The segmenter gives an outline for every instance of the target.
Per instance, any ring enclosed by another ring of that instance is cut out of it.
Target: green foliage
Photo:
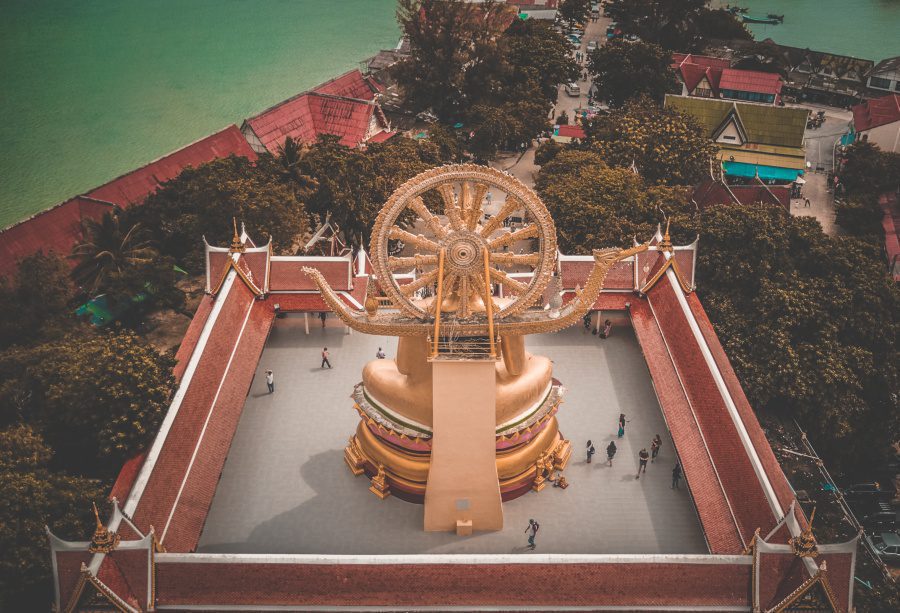
[[[702,9],[696,16],[694,24],[702,41],[719,40],[752,40],[752,34],[738,17],[724,9]]]
[[[564,150],[564,146],[550,138],[542,143],[535,151],[535,164],[539,166],[543,166],[553,160],[557,154]]]
[[[608,0],[606,11],[625,33],[638,35],[642,40],[658,44],[666,49],[674,51],[694,51],[701,44],[698,22],[699,15],[706,9],[707,0]]]
[[[397,187],[417,174],[445,161],[443,155],[454,150],[453,139],[445,132],[437,131],[438,139],[434,141],[428,139],[416,141],[404,138],[394,138],[382,143],[369,145],[365,150],[349,149],[340,145],[334,137],[323,138],[308,151],[300,163],[303,172],[317,181],[317,187],[310,197],[308,203],[309,211],[323,220],[330,212],[332,221],[340,227],[349,243],[359,247],[368,243],[374,222],[380,209]]]
[[[866,194],[862,196],[852,198],[848,201],[836,201],[835,205],[836,217],[835,222],[849,235],[873,242],[882,245],[884,238],[884,230],[882,224],[883,212],[875,195]]]
[[[688,215],[694,210],[689,201],[689,189],[662,187],[648,189],[640,177],[627,168],[609,168],[601,155],[594,152],[570,149],[560,152],[543,166],[537,180],[536,189],[556,222],[559,247],[563,252],[586,254],[597,248],[630,245],[633,237],[646,241],[655,232],[657,224],[663,219],[663,209],[667,215]]]
[[[45,255],[40,252],[21,260],[14,280],[0,279],[0,309],[3,313],[0,323],[0,349],[16,344],[29,344],[44,338],[56,336],[66,329],[76,324],[72,310],[74,290],[69,278],[70,269],[62,259],[55,255]]]
[[[589,57],[589,70],[599,88],[599,98],[606,101],[612,106],[620,106],[630,99],[644,94],[656,102],[661,103],[666,93],[674,93],[679,90],[674,73],[670,68],[671,54],[657,45],[643,42],[630,43],[622,39],[615,39],[593,51]]]
[[[472,92],[471,87],[482,85],[475,76],[490,71],[490,65],[499,62],[499,37],[515,16],[511,7],[490,0],[484,3],[469,3],[462,0],[398,0],[397,18],[403,32],[409,38],[411,51],[410,57],[395,68],[395,76],[411,108],[418,111],[430,109],[443,121],[452,122],[463,115],[467,106],[474,102],[468,97]]]
[[[0,430],[0,510],[0,610],[17,611],[47,609],[52,592],[50,559],[45,526],[49,526],[58,537],[83,539],[91,530],[91,501],[103,500],[103,491],[98,481],[51,472],[48,467],[52,454],[39,434],[27,425],[17,425]]]
[[[5,381],[0,390],[0,413],[7,423],[17,414],[40,430],[57,453],[56,459],[63,466],[91,471],[102,465],[114,468],[148,444],[156,433],[174,387],[172,372],[175,363],[171,357],[161,355],[145,341],[128,331],[115,331],[91,337],[69,336],[59,341],[16,352],[7,352],[0,360],[0,369]]]
[[[880,194],[886,191],[896,189],[900,183],[900,154],[881,151],[879,147],[873,143],[867,142],[856,142],[847,148],[839,175],[843,190],[850,195]]]
[[[576,79],[581,70],[571,57],[568,41],[548,24],[538,20],[518,20],[511,8],[494,2],[469,3],[458,0],[401,0],[398,16],[402,29],[410,37],[412,53],[396,70],[396,77],[412,110],[432,110],[444,124],[464,123],[466,132],[473,134],[469,144],[472,152],[482,159],[491,158],[498,150],[529,141],[549,127],[547,117],[558,94],[558,84]]]
[[[558,17],[562,20],[568,22],[570,26],[579,23],[583,24],[587,22],[590,16],[591,10],[591,0],[562,0],[558,9]]]
[[[134,209],[137,220],[154,233],[155,242],[161,252],[174,257],[179,264],[194,272],[204,270],[202,235],[212,244],[229,244],[233,233],[232,218],[245,222],[248,231],[257,242],[265,242],[270,235],[278,253],[290,253],[296,241],[308,231],[309,221],[304,205],[300,200],[296,185],[289,179],[285,181],[285,168],[271,155],[263,154],[255,164],[246,158],[233,156],[212,161],[197,168],[188,168],[177,177],[163,184],[158,191],[151,195],[143,206]]]
[[[700,226],[701,246],[698,273],[702,300],[754,407],[798,418],[834,466],[850,470],[867,467],[884,455],[900,433],[897,391],[899,382],[897,344],[900,292],[884,274],[878,249],[853,239],[827,237],[812,218],[787,216],[774,206],[715,206],[706,212]]]
[[[666,108],[662,108],[646,98],[639,98],[629,102],[622,108],[604,116],[598,116],[586,126],[586,147],[600,154],[610,166],[630,167],[634,164],[646,183],[651,184],[684,185],[694,184],[709,173],[709,164],[716,151],[715,145],[707,138],[703,130],[693,119]]]

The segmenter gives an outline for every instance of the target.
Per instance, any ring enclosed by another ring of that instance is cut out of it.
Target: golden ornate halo
[[[415,295],[420,289],[442,286],[442,313],[464,319],[484,311],[484,298],[487,294],[487,283],[502,284],[504,299],[493,307],[495,317],[502,318],[520,313],[540,299],[555,267],[556,235],[552,218],[538,196],[516,178],[493,168],[471,164],[438,167],[421,173],[400,186],[391,196],[375,220],[370,247],[370,257],[382,291],[405,315],[426,320],[434,314],[434,301],[416,299]],[[488,190],[506,197],[493,197],[500,210],[494,216],[486,217],[483,205]],[[433,213],[425,203],[433,189],[439,196],[444,208],[440,214]],[[400,285],[394,274],[414,270],[419,274],[412,282]],[[390,240],[403,241],[403,253],[397,256],[389,254]],[[504,222],[520,211],[521,220],[516,228],[505,227]],[[414,220],[401,227],[397,222],[407,210]],[[509,276],[512,271],[534,273],[519,280]],[[443,257],[442,273],[438,270],[441,253]]]

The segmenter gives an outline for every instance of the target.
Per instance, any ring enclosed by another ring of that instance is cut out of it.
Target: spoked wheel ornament
[[[503,286],[503,299],[494,299],[493,317],[502,318],[520,313],[540,299],[555,267],[556,237],[552,219],[537,195],[515,178],[492,168],[475,165],[454,165],[436,168],[418,175],[397,189],[379,214],[373,229],[370,253],[381,289],[404,314],[421,319],[432,317],[436,311],[437,298],[417,299],[418,290],[441,288],[441,315],[462,319],[482,317],[487,309],[484,301],[491,284]],[[503,202],[497,214],[486,218],[483,203],[490,189],[494,202]],[[408,283],[400,284],[394,275],[417,270],[418,277]],[[407,247],[404,254],[395,257],[389,253],[389,245],[401,241]],[[522,220],[517,229],[506,228],[504,222],[518,212]],[[426,202],[438,203],[439,212],[430,210]],[[512,278],[514,272],[534,273]]]

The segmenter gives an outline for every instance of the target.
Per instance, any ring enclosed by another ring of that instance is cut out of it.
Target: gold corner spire
[[[101,522],[96,504],[92,503],[93,510],[96,522],[96,527],[89,548],[90,553],[108,553],[115,549],[119,543],[120,539],[119,535],[114,532],[110,532]]]
[[[233,230],[234,232],[232,242],[230,249],[231,253],[240,252],[244,252],[245,248],[243,243],[238,232],[236,221],[236,217],[233,217]]]
[[[670,218],[666,218],[666,227],[664,235],[662,240],[659,244],[659,249],[663,251],[669,252],[673,252],[673,246],[670,237]]]
[[[811,514],[807,528],[801,532],[801,534],[789,540],[793,553],[799,557],[805,557],[814,558],[818,556],[817,542],[813,534],[812,527],[816,509],[814,508]]]

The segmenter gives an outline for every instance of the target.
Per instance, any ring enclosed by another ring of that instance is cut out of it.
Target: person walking
[[[642,448],[639,454],[639,467],[636,479],[639,479],[642,472],[646,473],[647,463],[649,458],[649,454],[646,449],[647,448]]]
[[[610,336],[612,326],[611,322],[608,318],[604,323],[604,330],[599,334],[600,338],[605,339]]]
[[[386,356],[381,347],[379,347],[376,353],[376,358],[379,359],[385,359]]]
[[[679,463],[677,461],[672,470],[672,482],[671,489],[679,489],[679,483],[682,476],[682,469]]]
[[[325,312],[320,312],[320,318],[322,326],[322,328],[326,328],[326,323],[327,313]]]
[[[527,533],[531,532],[528,537],[528,547],[533,551],[536,547],[535,539],[538,531],[540,527],[538,522],[533,519],[529,519],[529,524],[525,531]]]
[[[586,459],[587,463],[591,463],[595,450],[591,440],[588,440],[586,450]]]
[[[651,463],[653,463],[657,457],[662,444],[662,440],[659,434],[656,434],[651,444]]]
[[[619,419],[618,438],[623,438],[625,431],[625,425],[627,421],[631,421],[625,419],[625,414],[621,412]]]
[[[274,382],[274,374],[272,370],[267,370],[265,375],[267,387],[270,394],[274,392],[275,387]]]
[[[807,197],[805,198],[804,199],[804,206],[807,208],[811,207],[811,202],[809,198]]]
[[[329,369],[333,368],[329,360],[329,353],[327,347],[324,347],[321,355],[322,359],[321,368],[325,368],[326,364]]]
[[[615,441],[611,441],[606,450],[608,458],[608,465],[612,467],[612,462],[615,455],[617,451],[617,447]]]

